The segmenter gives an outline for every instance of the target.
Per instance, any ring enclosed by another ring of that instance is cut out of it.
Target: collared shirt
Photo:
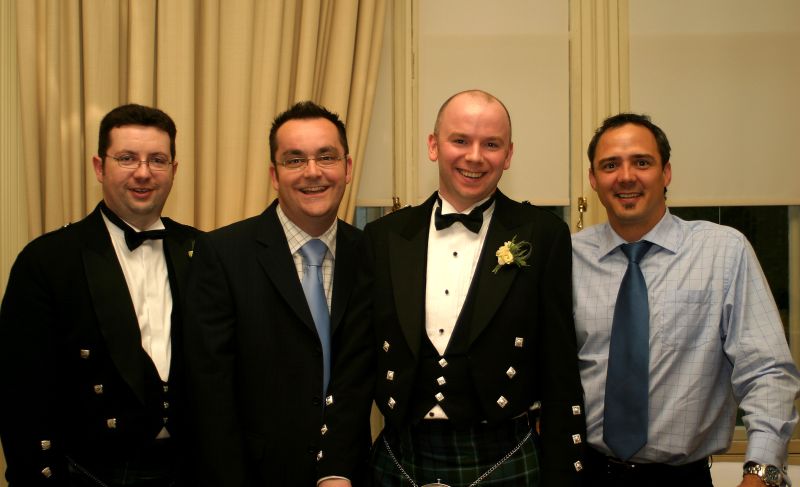
[[[173,304],[166,259],[164,253],[163,240],[146,240],[138,247],[131,251],[126,244],[123,230],[118,227],[102,215],[104,221],[110,235],[114,249],[123,272],[134,307],[141,334],[142,347],[152,360],[162,381],[167,381],[169,377],[171,357],[171,316]],[[165,228],[160,218],[159,219],[149,227],[142,230],[156,230]]]
[[[787,444],[799,417],[793,403],[800,387],[800,377],[791,357],[777,308],[752,247],[742,234],[731,228],[703,221],[685,221],[667,212],[660,222],[641,239],[654,244],[639,264],[647,284],[650,313],[650,361],[648,442],[630,461],[684,464],[727,450],[732,438],[738,400],[744,413],[743,420],[748,433],[747,461],[784,466],[787,458]],[[585,393],[586,416],[589,444],[606,454],[613,455],[603,441],[603,408],[610,336],[617,293],[628,262],[618,246],[625,242],[606,222],[573,235],[573,270],[574,308],[581,377]]]
[[[333,272],[335,259],[336,245],[336,235],[337,223],[336,219],[331,226],[323,234],[318,237],[312,237],[301,229],[285,215],[279,204],[277,210],[277,215],[286,235],[289,247],[300,281],[302,282],[304,272],[303,259],[299,249],[312,238],[317,238],[323,241],[327,245],[328,249],[324,258],[322,267],[323,277],[323,285],[325,292],[329,311],[330,313],[333,285]]]
[[[479,233],[474,233],[458,222],[445,229],[436,231],[433,215],[438,205],[434,205],[431,215],[428,242],[425,312],[425,323],[427,335],[440,355],[444,354],[464,303],[475,272],[495,206],[494,203],[483,212],[483,222]],[[441,407],[437,405],[425,417],[429,419],[447,418]],[[451,204],[442,198],[442,214],[457,212]],[[488,197],[461,212],[467,214],[474,208],[484,203]]]
[[[317,238],[323,241],[327,245],[328,249],[324,258],[322,267],[323,275],[323,285],[326,295],[329,313],[331,309],[331,302],[333,286],[333,272],[335,260],[337,227],[338,221],[334,220],[333,224],[319,237],[312,237],[300,228],[286,216],[279,204],[277,208],[277,215],[286,236],[290,252],[292,256],[298,275],[299,280],[302,282],[304,272],[303,259],[299,249],[312,238]],[[345,479],[345,477],[335,476],[329,476],[318,479],[317,484],[325,480],[336,479]]]

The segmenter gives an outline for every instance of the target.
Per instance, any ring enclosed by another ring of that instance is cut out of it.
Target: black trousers
[[[68,457],[69,487],[175,487],[180,486],[177,453],[172,439],[156,440],[150,445],[140,450],[117,456],[110,452],[105,455]]]
[[[708,459],[703,459],[699,461],[683,465],[675,466],[657,463],[639,463],[625,462],[605,455],[591,447],[587,447],[585,457],[584,485],[595,487],[605,486],[624,487],[713,487]]]

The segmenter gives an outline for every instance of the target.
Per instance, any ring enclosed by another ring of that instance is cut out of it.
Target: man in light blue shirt
[[[594,135],[588,149],[590,182],[607,212],[609,222],[582,231],[573,237],[573,262],[574,308],[581,377],[585,393],[588,443],[587,472],[591,485],[656,485],[712,486],[707,457],[725,451],[731,443],[738,403],[749,438],[741,486],[786,485],[787,444],[799,418],[793,403],[800,387],[800,378],[789,351],[778,311],[753,249],[742,234],[731,228],[703,221],[687,222],[670,214],[666,206],[666,191],[671,179],[670,148],[665,133],[644,115],[621,114],[608,118]],[[649,351],[647,376],[646,442],[627,459],[608,446],[603,423],[608,423],[606,394],[615,307],[620,286],[629,264],[621,245],[645,240],[649,248],[638,263],[646,285],[649,314]]]

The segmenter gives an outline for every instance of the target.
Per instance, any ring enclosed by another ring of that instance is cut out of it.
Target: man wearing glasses
[[[331,359],[343,334],[348,332],[342,318],[352,294],[361,239],[360,231],[337,219],[337,210],[353,171],[344,125],[337,115],[309,101],[294,105],[275,119],[270,132],[271,181],[279,196],[262,214],[217,230],[197,242],[188,292],[186,337],[188,374],[197,438],[199,485],[214,486],[315,485],[320,438],[326,429],[322,421],[323,411],[336,400],[328,394]],[[359,424],[357,433],[366,454],[370,441],[368,414]]]
[[[19,255],[13,267],[0,312],[0,366],[5,398],[0,403],[0,433],[8,465],[6,476],[11,486],[80,486],[84,485],[169,486],[181,485],[181,475],[178,470],[181,434],[181,360],[179,347],[180,299],[197,230],[160,216],[176,173],[175,150],[176,127],[172,119],[159,109],[130,104],[113,109],[100,122],[98,154],[92,158],[96,177],[102,186],[103,199],[87,218],[33,240]]]

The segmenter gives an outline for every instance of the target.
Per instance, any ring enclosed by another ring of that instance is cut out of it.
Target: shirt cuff
[[[760,464],[774,465],[782,469],[786,466],[787,459],[786,442],[782,439],[770,434],[762,432],[754,432],[748,435],[748,441],[745,462],[749,461],[753,461]]]
[[[792,483],[789,479],[789,474],[786,465],[787,454],[786,449],[786,443],[781,439],[767,433],[759,432],[755,432],[748,435],[747,442],[747,452],[744,458],[745,463],[750,462],[754,462],[769,465],[773,465],[783,470],[783,475],[784,485],[791,487]]]

